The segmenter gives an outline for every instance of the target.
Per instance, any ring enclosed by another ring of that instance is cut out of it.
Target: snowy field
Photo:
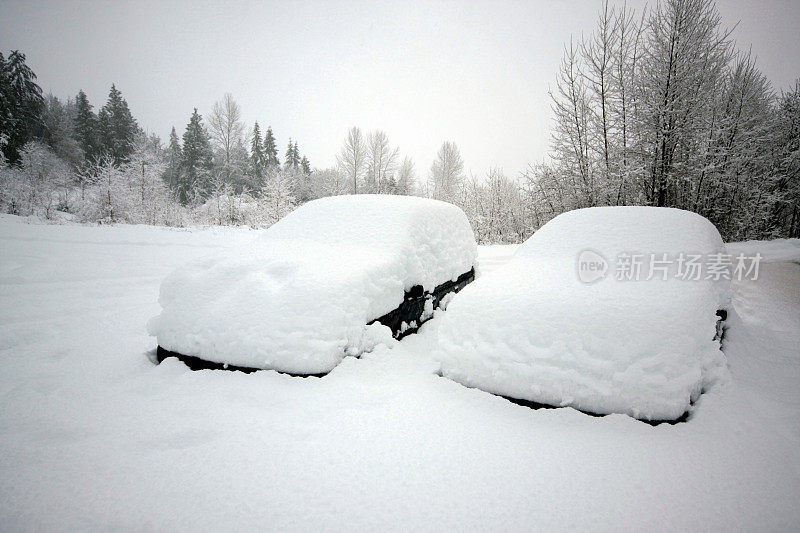
[[[430,357],[440,319],[436,318],[391,350],[381,348],[359,359],[347,358],[325,378],[297,378],[269,371],[248,374],[214,371],[191,372],[174,359],[157,366],[150,362],[155,341],[145,333],[146,320],[158,313],[157,290],[163,277],[182,262],[253,239],[255,231],[227,228],[185,230],[130,226],[101,227],[33,225],[12,216],[1,216],[0,227],[0,529],[7,530],[440,530],[445,528],[508,530],[686,530],[798,530],[800,524],[800,252],[798,241],[736,243],[730,251],[762,252],[765,258],[758,281],[735,283],[734,307],[724,345],[732,378],[699,399],[688,422],[654,427],[622,415],[592,417],[569,408],[533,410],[437,376],[438,366]],[[515,247],[486,246],[479,249],[480,267],[484,273],[508,261]]]

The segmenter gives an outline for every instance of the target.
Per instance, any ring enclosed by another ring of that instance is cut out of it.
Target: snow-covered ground
[[[737,244],[736,252],[762,250],[766,258],[757,281],[735,282],[734,307],[724,345],[732,379],[701,397],[688,423],[653,427],[623,415],[592,417],[569,408],[533,410],[437,376],[438,366],[430,357],[440,319],[436,318],[391,350],[381,348],[359,359],[347,358],[325,378],[297,378],[268,371],[248,374],[213,371],[192,372],[174,359],[155,367],[147,357],[155,345],[144,324],[160,311],[156,300],[161,279],[182,262],[253,239],[257,232],[241,229],[182,230],[128,226],[102,227],[36,225],[5,215],[0,218],[0,529],[267,530],[439,530],[445,528],[510,530],[607,529],[797,530],[800,525],[800,272],[798,242]],[[515,247],[492,246],[479,248],[480,270],[489,272],[509,259]]]

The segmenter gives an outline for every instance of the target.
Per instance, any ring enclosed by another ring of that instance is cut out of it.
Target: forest
[[[235,98],[226,93],[206,114],[193,109],[181,134],[174,126],[166,142],[139,125],[119,88],[112,84],[106,102],[98,108],[82,92],[64,99],[44,94],[22,51],[0,54],[0,212],[59,221],[164,225],[245,225],[266,228],[301,203],[328,195],[371,193],[421,195],[454,203],[465,210],[480,243],[519,243],[553,217],[570,210],[592,206],[635,205],[674,207],[699,213],[712,221],[727,241],[800,236],[800,79],[792,88],[777,91],[759,69],[751,52],[738,49],[729,28],[723,27],[714,3],[708,0],[661,0],[642,12],[604,4],[592,34],[568,42],[549,96],[553,115],[550,156],[513,177],[496,168],[481,176],[468,173],[456,142],[444,141],[426,172],[417,173],[415,163],[392,144],[386,131],[347,130],[333,168],[315,168],[302,151],[297,139],[280,148],[268,121],[245,124]]]

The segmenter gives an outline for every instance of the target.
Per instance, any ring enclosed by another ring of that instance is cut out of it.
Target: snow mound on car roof
[[[149,321],[148,329],[164,349],[218,363],[304,374],[329,372],[346,354],[358,354],[392,338],[387,327],[366,323],[396,308],[403,300],[405,291],[418,284],[429,290],[470,270],[476,262],[477,248],[471,228],[463,212],[452,204],[414,197],[363,195],[322,198],[303,205],[267,230],[254,241],[223,257],[212,257],[196,261],[173,272],[162,283],[159,300],[163,312]]]
[[[731,283],[726,279],[705,279],[711,271],[704,267],[699,281],[677,267],[681,253],[686,261],[699,255],[705,267],[726,251],[716,227],[700,215],[676,209],[639,207],[605,207],[576,210],[554,218],[527,240],[508,263],[463,289],[451,302],[439,328],[439,351],[444,375],[463,384],[497,394],[552,405],[567,405],[595,413],[626,413],[641,419],[674,420],[686,412],[692,402],[725,370],[724,357],[715,338],[716,310],[728,307]],[[639,281],[625,279],[628,258],[642,264]],[[660,262],[652,262],[650,253]]]

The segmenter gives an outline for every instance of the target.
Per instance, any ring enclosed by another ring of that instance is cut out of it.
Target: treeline
[[[706,0],[662,0],[640,15],[624,7],[613,9],[605,3],[593,34],[567,46],[552,97],[555,125],[552,136],[553,163],[530,167],[523,177],[525,203],[537,225],[566,210],[601,205],[643,205],[676,207],[697,212],[713,221],[727,240],[800,236],[800,84],[777,97],[750,53],[736,50],[730,30],[723,27],[713,2]]]
[[[22,53],[13,50],[7,60],[0,53],[0,88],[3,97],[0,112],[0,204],[7,213],[98,222],[125,222],[173,225],[199,224],[248,224],[258,227],[269,225],[283,216],[298,202],[308,200],[309,182],[316,178],[307,157],[302,155],[297,141],[289,141],[282,165],[273,131],[269,127],[262,138],[258,123],[245,135],[239,107],[228,94],[213,107],[207,125],[195,108],[180,139],[174,127],[166,147],[157,136],[146,134],[138,125],[120,91],[113,84],[106,102],[96,114],[84,91],[64,103],[52,95],[44,96]]]
[[[412,161],[407,157],[398,165],[398,149],[389,150],[388,136],[382,131],[370,132],[356,162],[356,184],[347,179],[344,160],[336,168],[312,169],[309,159],[301,153],[298,141],[290,139],[282,155],[269,125],[263,135],[258,121],[248,130],[242,121],[240,107],[228,93],[216,103],[206,119],[194,108],[181,137],[173,126],[166,146],[157,136],[145,133],[138,124],[121,92],[112,84],[106,103],[96,112],[83,91],[63,102],[53,95],[44,96],[22,53],[14,50],[7,60],[0,54],[0,72],[4,97],[0,127],[0,208],[7,213],[94,222],[122,222],[170,225],[207,224],[247,224],[254,227],[268,227],[300,203],[324,196],[349,193],[417,194]],[[365,141],[356,127],[358,150]]]
[[[45,97],[19,51],[0,58],[0,209],[9,213],[102,222],[125,222],[172,225],[203,224],[246,224],[261,228],[273,223],[299,204],[322,196],[353,193],[414,194],[455,202],[466,211],[480,243],[520,242],[553,217],[570,209],[608,205],[643,205],[675,207],[699,212],[714,222],[726,240],[800,236],[800,83],[777,96],[749,53],[737,51],[711,0],[662,0],[641,14],[604,4],[594,33],[567,46],[551,98],[555,118],[550,162],[531,166],[514,179],[494,168],[484,176],[466,175],[458,146],[445,141],[426,175],[418,181],[413,160],[402,156],[383,131],[348,130],[334,168],[314,169],[291,138],[282,155],[271,127],[245,127],[238,104],[228,94],[216,103],[206,119],[195,109],[180,137],[174,126],[166,144],[140,129],[120,91],[112,85],[107,101],[96,114],[83,91],[65,103],[51,95]]]
[[[697,212],[713,221],[726,240],[790,237],[800,237],[800,79],[791,90],[777,96],[749,52],[737,51],[729,29],[723,27],[714,3],[709,0],[662,0],[641,14],[604,3],[594,33],[567,46],[551,98],[554,116],[550,162],[530,166],[514,180],[497,168],[482,176],[465,176],[462,158],[455,143],[444,143],[417,193],[459,204],[470,219],[479,242],[520,242],[559,213],[583,207],[626,205],[674,207]],[[376,137],[364,141],[356,128],[348,136],[339,159],[340,170],[358,184],[357,161],[368,160],[363,171],[367,191],[380,190],[379,160],[392,161],[392,151],[382,150],[389,158],[375,158]]]

